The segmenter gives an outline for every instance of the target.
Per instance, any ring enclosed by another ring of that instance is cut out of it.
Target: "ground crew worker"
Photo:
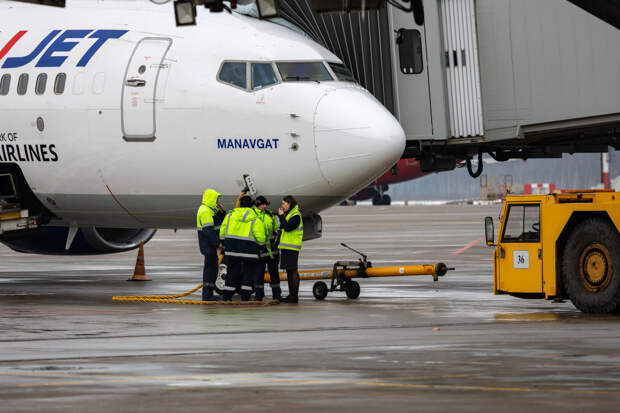
[[[280,262],[281,268],[286,270],[289,289],[289,295],[280,301],[291,303],[298,303],[299,280],[298,263],[299,253],[302,247],[303,231],[303,221],[299,207],[294,197],[289,195],[283,198],[281,208],[279,208],[279,223],[282,231],[278,247],[281,251],[280,258]]]
[[[230,301],[241,280],[241,297],[243,301],[249,301],[252,293],[253,278],[260,254],[260,248],[265,242],[265,230],[256,213],[252,208],[252,198],[244,195],[240,200],[239,207],[234,209],[227,214],[220,229],[220,238],[223,242],[228,263],[226,282],[223,295],[225,301]]]
[[[265,266],[270,275],[270,286],[272,290],[272,298],[275,300],[281,300],[281,292],[278,266],[279,252],[277,248],[277,243],[279,227],[278,221],[270,210],[267,207],[271,202],[261,195],[256,198],[254,209],[265,228],[266,241],[264,246],[261,249],[260,259],[254,275],[254,287],[256,300],[260,301],[264,296],[264,282]]]
[[[218,272],[218,263],[217,250],[220,245],[219,232],[220,226],[225,214],[224,210],[218,203],[221,194],[212,189],[204,190],[202,202],[197,213],[197,228],[200,252],[204,255],[203,282],[202,297],[203,301],[215,300],[213,293]]]

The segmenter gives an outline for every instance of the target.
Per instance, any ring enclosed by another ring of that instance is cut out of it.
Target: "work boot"
[[[272,290],[272,299],[275,300],[280,301],[282,298],[281,294],[281,290],[278,288]]]
[[[241,301],[248,302],[246,301],[250,301],[251,295],[252,294],[242,293],[241,296]]]
[[[214,296],[214,292],[213,288],[203,288],[202,299],[204,301],[212,301],[212,300]]]
[[[280,302],[291,303],[298,303],[298,297],[296,296],[289,295],[289,296],[281,298]]]

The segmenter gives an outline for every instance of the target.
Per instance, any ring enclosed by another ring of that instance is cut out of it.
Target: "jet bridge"
[[[335,53],[349,66],[359,82],[398,117],[407,135],[407,145],[403,158],[419,158],[424,172],[454,169],[458,160],[466,160],[472,176],[482,172],[472,170],[471,158],[487,153],[497,160],[561,157],[563,153],[606,152],[609,145],[620,149],[620,83],[617,79],[620,65],[620,32],[609,18],[601,21],[595,7],[584,7],[568,0],[423,0],[424,16],[422,20],[388,5],[378,9],[342,14],[313,14],[310,0],[290,0],[282,3],[281,16],[299,26],[311,37]]]

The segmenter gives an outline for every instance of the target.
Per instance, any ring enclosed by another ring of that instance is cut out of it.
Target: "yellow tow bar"
[[[445,275],[449,269],[443,262],[438,264],[427,265],[392,266],[384,267],[371,267],[362,271],[358,268],[344,270],[344,275],[348,278],[365,278],[388,277],[411,276],[421,276],[428,275],[433,276],[436,282],[438,277]],[[299,271],[300,280],[328,280],[332,278],[333,269],[318,269],[316,270],[305,270]],[[280,272],[280,280],[284,281],[287,280],[286,272]],[[265,275],[265,282],[270,282],[270,276],[267,272]]]
[[[300,280],[331,280],[330,287],[324,281],[317,281],[313,287],[313,294],[316,299],[323,300],[327,296],[329,292],[338,291],[344,291],[349,299],[355,299],[359,297],[360,293],[360,284],[352,278],[357,278],[388,277],[411,276],[418,276],[431,275],[434,281],[438,281],[439,277],[444,276],[449,270],[455,270],[442,263],[431,265],[391,266],[383,267],[373,267],[371,262],[368,261],[366,255],[350,247],[341,242],[342,246],[362,256],[358,261],[338,261],[334,264],[332,269],[328,269],[299,271]],[[280,273],[280,280],[286,280],[287,278],[285,273]],[[265,274],[265,280],[268,282],[270,278],[269,274]]]

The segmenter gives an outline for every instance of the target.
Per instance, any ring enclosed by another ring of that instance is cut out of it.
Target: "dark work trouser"
[[[203,285],[202,294],[203,300],[208,299],[212,297],[218,272],[218,258],[216,254],[209,254],[204,256],[203,281],[204,287]]]
[[[223,297],[224,295],[224,300],[230,301],[238,286],[241,285],[241,296],[243,301],[248,301],[250,298],[252,293],[253,277],[253,271],[255,271],[256,261],[247,260],[237,257],[229,256],[227,260],[227,270],[225,287]]]
[[[264,276],[266,271],[269,272],[270,278],[270,286],[272,290],[272,295],[274,299],[279,299],[281,296],[280,282],[278,266],[278,255],[274,255],[274,258],[264,257],[259,261],[254,273],[254,287],[257,299],[261,299],[264,298]]]
[[[289,297],[297,298],[299,289],[300,279],[299,274],[297,269],[286,269],[287,275],[287,279],[289,290]]]
[[[267,258],[267,270],[270,275],[270,286],[272,290],[272,294],[274,299],[280,299],[281,295],[280,281],[278,263],[279,259],[279,255],[275,254],[273,259],[268,257]]]
[[[252,274],[254,291],[255,293],[255,298],[259,301],[263,299],[265,295],[264,290],[264,278],[266,262],[266,258],[262,258],[254,263]]]

